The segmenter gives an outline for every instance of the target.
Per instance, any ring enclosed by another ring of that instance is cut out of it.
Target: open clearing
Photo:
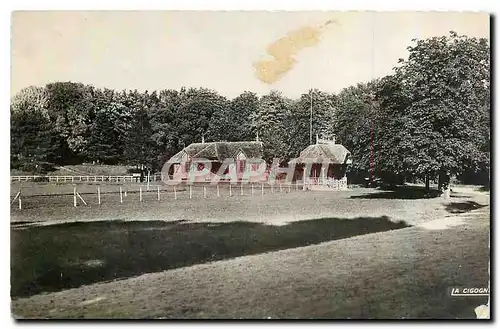
[[[408,318],[435,317],[439,318],[474,317],[473,308],[487,301],[483,298],[449,298],[447,288],[454,286],[484,286],[488,284],[489,194],[458,189],[448,201],[438,198],[423,199],[413,195],[392,195],[386,191],[354,189],[344,192],[311,192],[295,191],[261,195],[239,195],[205,198],[198,193],[190,199],[181,191],[177,200],[145,198],[144,202],[128,199],[122,205],[112,193],[102,205],[72,207],[70,196],[25,197],[32,206],[22,210],[12,209],[12,312],[22,317],[87,318],[218,318]]]

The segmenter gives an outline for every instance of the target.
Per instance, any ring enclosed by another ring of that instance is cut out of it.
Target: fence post
[[[189,198],[192,199],[192,185],[189,185]]]
[[[304,167],[303,176],[302,185],[302,189],[305,190],[306,188],[305,189],[306,183],[306,171]]]
[[[19,210],[23,209],[22,208],[21,195],[19,195],[19,200],[18,198],[19,206]]]
[[[270,184],[271,189],[271,193],[274,194],[274,189],[273,184]]]
[[[56,176],[56,182],[59,182],[59,176]]]
[[[76,190],[76,185],[74,188],[74,207],[77,207],[77,203]]]
[[[98,203],[100,206],[101,202],[100,188],[98,185],[97,189],[98,199]]]
[[[288,185],[288,191],[290,194],[291,190],[291,185]]]
[[[251,194],[253,197],[254,193],[254,186],[255,185],[251,184]]]
[[[160,201],[160,188],[158,185],[157,189],[157,193],[158,201]]]
[[[232,187],[230,182],[229,184],[229,195],[231,198],[232,194]]]
[[[85,205],[87,205],[87,203],[85,201],[78,192],[76,194]]]
[[[175,186],[173,187],[174,193],[174,199],[177,200],[176,187]]]
[[[204,184],[203,188],[204,198],[206,198],[206,187]]]
[[[140,187],[139,193],[140,191],[140,202],[142,202],[142,188],[140,185],[139,189]]]
[[[97,182],[97,176],[94,176],[94,182]]]
[[[261,183],[261,194],[263,197],[264,193],[264,185],[265,184]]]
[[[122,189],[121,185],[119,188],[120,198],[120,203],[123,203]]]
[[[219,184],[216,185],[217,191],[217,196],[219,199],[220,195]]]
[[[20,195],[21,193],[21,189],[15,196],[11,203],[12,205]]]
[[[243,184],[241,181],[240,186],[240,195],[243,196],[244,194],[243,188]]]

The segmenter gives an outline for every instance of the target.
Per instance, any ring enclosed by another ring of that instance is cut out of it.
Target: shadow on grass
[[[476,202],[472,201],[468,201],[466,202],[453,202],[449,204],[445,207],[446,211],[450,212],[451,213],[463,213],[478,209],[485,207],[486,207],[486,205],[482,205]]]
[[[11,228],[23,227],[24,226],[34,224],[41,223],[41,221],[27,220],[23,221],[13,222],[10,223]]]
[[[24,297],[44,292],[57,291],[92,283],[135,276],[145,273],[155,272],[235,257],[303,246],[370,233],[399,229],[410,226],[403,222],[391,222],[387,216],[377,217],[365,217],[352,219],[326,218],[295,222],[282,226],[275,226],[249,222],[207,223],[148,221],[115,221],[66,223],[58,225],[32,227],[27,229],[11,231],[11,297]]]
[[[381,192],[370,193],[361,195],[352,196],[349,198],[356,199],[423,199],[434,198],[440,196],[439,191],[430,189],[432,190],[426,191],[425,187],[413,186],[399,186],[391,188],[384,186],[386,187],[380,188]]]

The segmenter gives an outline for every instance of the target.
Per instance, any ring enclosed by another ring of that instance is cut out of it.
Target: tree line
[[[367,178],[372,162],[375,175],[383,180],[438,179],[440,187],[447,186],[450,176],[489,172],[490,133],[490,46],[486,39],[461,36],[451,32],[446,36],[413,41],[408,48],[409,56],[397,62],[391,75],[345,88],[338,93],[329,93],[313,88],[296,99],[288,98],[276,90],[259,97],[249,90],[231,99],[207,88],[186,88],[139,92],[135,90],[119,91],[71,82],[54,82],[41,87],[27,87],[11,99],[11,167],[32,170],[41,163],[58,164],[94,163],[145,166],[159,170],[168,158],[190,144],[202,141],[254,141],[257,135],[264,144],[264,157],[267,162],[278,157],[284,164],[311,143],[310,124],[312,106],[312,136],[333,137],[351,151],[353,163],[349,170],[351,177]]]

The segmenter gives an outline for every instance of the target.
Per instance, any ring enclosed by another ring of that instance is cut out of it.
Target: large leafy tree
[[[174,114],[177,108],[176,100],[177,92],[172,90],[161,90],[156,100],[148,109],[148,114],[151,127],[151,144],[153,149],[152,154],[152,165],[155,169],[159,168],[174,154],[180,149],[177,147],[178,139],[176,128],[173,123],[174,121]]]
[[[132,165],[144,167],[152,167],[156,160],[154,154],[155,148],[153,143],[152,134],[153,134],[150,119],[146,108],[141,108],[134,111],[131,118],[131,123],[124,135],[124,162]]]
[[[379,107],[375,97],[379,82],[375,80],[367,83],[363,83],[343,89],[338,95],[333,130],[336,136],[338,143],[342,144],[351,152],[353,164],[349,167],[349,171],[354,173],[361,178],[367,177],[371,169],[372,162],[376,165],[386,160],[379,157],[372,148],[381,143],[380,139],[375,136],[376,129],[375,124],[378,107]]]
[[[30,86],[19,91],[11,100],[11,113],[36,111],[45,117],[47,114],[48,90],[44,87]]]
[[[57,150],[54,144],[54,136],[52,132],[50,120],[41,110],[35,109],[11,111],[11,165],[15,167],[30,165],[29,167],[32,168],[43,162],[53,162]]]
[[[396,142],[392,141],[392,146],[406,155],[400,166],[414,175],[439,175],[439,189],[445,189],[449,183],[450,175],[458,174],[471,167],[478,167],[487,163],[489,144],[489,71],[490,69],[488,40],[461,36],[451,31],[450,36],[436,37],[418,41],[408,48],[409,56],[407,60],[400,60],[400,66],[396,68],[395,80],[401,85],[398,92],[392,94],[394,99],[400,99],[400,95],[407,98],[402,101],[405,105],[399,112],[401,124],[398,134],[405,137]]]
[[[115,101],[107,105],[98,109],[96,112],[95,117],[90,127],[90,136],[86,152],[86,158],[93,162],[109,164],[127,163],[123,156],[124,150],[124,136],[126,132],[123,128],[127,126],[131,121],[131,115],[129,109],[119,102]]]
[[[12,98],[10,107],[11,113],[10,121],[11,125],[11,164],[15,167],[21,166],[29,163],[31,168],[42,162],[51,162],[55,160],[57,152],[56,148],[53,144],[56,136],[51,126],[47,110],[48,92],[46,88],[32,86],[22,90]]]
[[[53,134],[58,137],[53,141],[57,146],[58,154],[55,160],[59,163],[82,161],[79,157],[85,146],[89,121],[90,113],[93,109],[91,87],[87,88],[82,83],[64,82],[51,83],[46,85],[47,93],[47,112],[52,124]]]
[[[255,125],[256,132],[258,132],[260,140],[264,143],[264,158],[267,162],[271,162],[275,158],[279,158],[280,162],[285,161],[287,157],[288,143],[286,131],[287,132],[289,112],[293,105],[293,101],[284,97],[279,91],[271,91],[270,93],[261,97],[259,101],[258,109],[252,119]]]
[[[259,100],[256,94],[251,92],[246,91],[230,101],[227,106],[221,108],[212,115],[210,122],[208,136],[210,140],[217,141],[225,140],[226,141],[242,141],[253,140],[255,137],[255,128],[253,124],[252,119],[257,110]]]
[[[315,89],[311,89],[308,93],[302,94],[300,98],[293,105],[288,112],[288,117],[286,130],[287,130],[288,149],[287,154],[290,158],[296,157],[304,148],[316,141],[316,134],[321,138],[332,138],[334,134],[334,124],[336,101],[336,96]]]
[[[228,104],[228,100],[224,97],[220,95],[215,91],[203,88],[191,88],[186,90],[182,88],[178,96],[179,105],[176,110],[174,120],[174,124],[177,130],[178,142],[179,146],[183,147],[196,142],[201,142],[202,138],[209,136],[209,126],[213,113],[224,111]]]

